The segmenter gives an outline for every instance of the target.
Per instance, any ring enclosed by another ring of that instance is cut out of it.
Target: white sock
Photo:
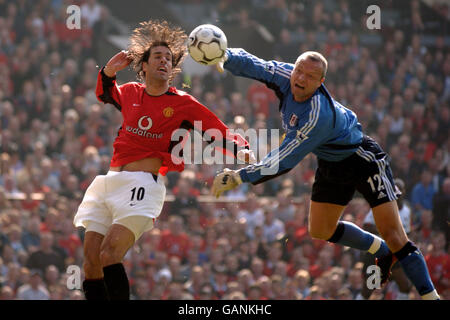
[[[376,236],[374,236],[374,240],[372,244],[368,250],[369,253],[374,254],[378,251],[381,246],[382,240],[382,239]]]
[[[432,291],[422,296],[421,296],[423,300],[439,300],[440,298],[440,297],[437,292],[438,291],[434,290]]]

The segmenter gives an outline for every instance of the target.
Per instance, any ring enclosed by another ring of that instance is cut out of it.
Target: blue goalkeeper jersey
[[[280,101],[279,110],[281,114],[283,128],[286,135],[280,146],[272,150],[258,163],[245,167],[239,171],[242,181],[257,184],[276,177],[287,172],[297,165],[308,153],[312,152],[320,159],[336,162],[345,159],[354,153],[361,143],[363,136],[361,126],[355,113],[334,100],[323,85],[317,89],[313,96],[304,102],[296,102],[293,97],[290,84],[290,75],[294,68],[293,64],[285,63],[272,60],[268,61],[258,58],[241,49],[227,49],[228,58],[223,67],[235,75],[254,79],[264,83],[275,92]]]

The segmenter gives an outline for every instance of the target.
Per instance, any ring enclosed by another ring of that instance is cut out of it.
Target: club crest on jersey
[[[266,62],[264,66],[264,70],[271,73],[272,74],[274,74],[275,70],[275,67],[273,63],[271,62]]]
[[[166,107],[163,111],[163,114],[166,118],[171,117],[173,116],[174,110],[174,109],[170,107]]]
[[[289,125],[292,126],[296,126],[298,123],[298,118],[296,114],[292,114],[289,121]]]
[[[296,138],[298,141],[302,141],[308,139],[308,135],[307,137],[303,132],[300,131],[302,130],[297,130],[297,133]]]

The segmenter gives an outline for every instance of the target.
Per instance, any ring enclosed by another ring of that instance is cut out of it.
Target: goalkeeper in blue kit
[[[312,237],[369,252],[376,256],[376,263],[380,267],[382,284],[387,282],[393,265],[398,262],[423,299],[431,300],[440,299],[430,278],[422,253],[408,238],[401,224],[396,199],[401,193],[395,186],[387,155],[373,139],[363,134],[361,126],[355,113],[332,98],[323,83],[327,72],[327,60],[318,52],[309,51],[300,55],[294,64],[260,59],[242,49],[234,49],[228,48],[224,58],[217,66],[220,71],[227,70],[234,75],[255,79],[264,83],[275,92],[280,101],[279,106],[285,137],[280,146],[272,151],[260,161],[238,170],[225,169],[214,178],[212,192],[217,197],[243,183],[259,184],[288,172],[293,168],[311,151],[318,157],[318,165],[312,190],[309,219],[309,231]],[[363,230],[353,223],[340,220],[341,215],[357,189],[369,203],[381,238]]]

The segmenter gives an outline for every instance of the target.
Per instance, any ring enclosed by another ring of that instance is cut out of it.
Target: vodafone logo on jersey
[[[135,128],[130,126],[126,126],[126,131],[146,138],[155,139],[159,139],[163,137],[163,133],[154,133],[146,131],[148,130],[153,126],[153,122],[151,118],[148,116],[142,116],[138,121],[138,128]]]
[[[142,130],[149,130],[152,126],[153,124],[152,119],[148,116],[143,116],[139,119],[138,123],[138,127]]]

